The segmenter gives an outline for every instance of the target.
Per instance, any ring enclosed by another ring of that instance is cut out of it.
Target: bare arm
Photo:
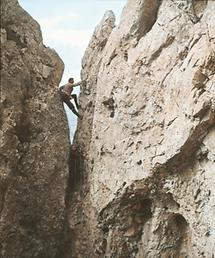
[[[76,87],[82,84],[84,82],[82,81],[76,83],[75,84],[74,82],[73,87]]]

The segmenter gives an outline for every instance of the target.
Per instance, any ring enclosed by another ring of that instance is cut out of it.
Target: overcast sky
[[[61,84],[61,85],[66,83],[69,77],[74,77],[76,82],[80,80],[81,60],[95,27],[101,20],[106,10],[110,10],[114,11],[118,23],[119,23],[121,12],[126,3],[126,0],[52,0],[19,0],[20,5],[27,11],[29,12],[32,17],[38,21],[42,29],[43,39],[45,45],[55,49],[65,63],[65,69]],[[73,135],[76,125],[76,116],[67,110],[71,132]],[[78,89],[73,93],[78,93]]]

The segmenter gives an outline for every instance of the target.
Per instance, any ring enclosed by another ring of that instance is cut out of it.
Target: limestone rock
[[[74,234],[71,243],[73,247],[72,257],[115,257],[119,258],[132,257],[138,258],[183,257],[213,257],[215,250],[215,206],[214,173],[215,169],[214,156],[215,94],[215,22],[213,18],[215,11],[215,1],[172,1],[130,0],[124,10],[119,27],[109,30],[104,41],[102,28],[110,28],[104,19],[96,29],[83,60],[82,78],[87,81],[86,87],[82,89],[81,98],[83,119],[79,122],[74,143],[78,146],[83,158],[83,179],[79,187],[72,194],[70,202],[69,217],[70,228]],[[71,173],[77,172],[73,166]]]
[[[63,235],[65,220],[65,192],[67,176],[67,161],[69,144],[67,124],[61,103],[57,93],[57,87],[61,78],[64,65],[58,55],[52,50],[43,45],[41,31],[37,22],[19,6],[17,0],[2,0],[1,5],[1,96],[0,120],[1,132],[0,153],[1,157],[0,182],[0,257],[4,258],[55,257],[60,257],[60,247],[63,240]],[[51,67],[48,74],[46,69],[44,77],[44,67]]]

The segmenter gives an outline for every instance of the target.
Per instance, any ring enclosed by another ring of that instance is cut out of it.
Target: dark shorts
[[[59,91],[62,101],[65,102],[70,101],[70,96],[68,96],[65,92],[61,91]]]

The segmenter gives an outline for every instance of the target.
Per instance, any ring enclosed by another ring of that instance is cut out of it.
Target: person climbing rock
[[[84,81],[77,82],[79,83],[74,83],[74,79],[73,78],[69,78],[68,83],[60,87],[59,90],[62,101],[66,104],[73,113],[80,118],[80,116],[78,112],[76,111],[75,107],[71,101],[70,100],[70,99],[74,99],[75,104],[77,109],[79,109],[79,105],[77,99],[77,95],[75,94],[71,94],[73,90],[73,88],[82,84],[83,82]]]

